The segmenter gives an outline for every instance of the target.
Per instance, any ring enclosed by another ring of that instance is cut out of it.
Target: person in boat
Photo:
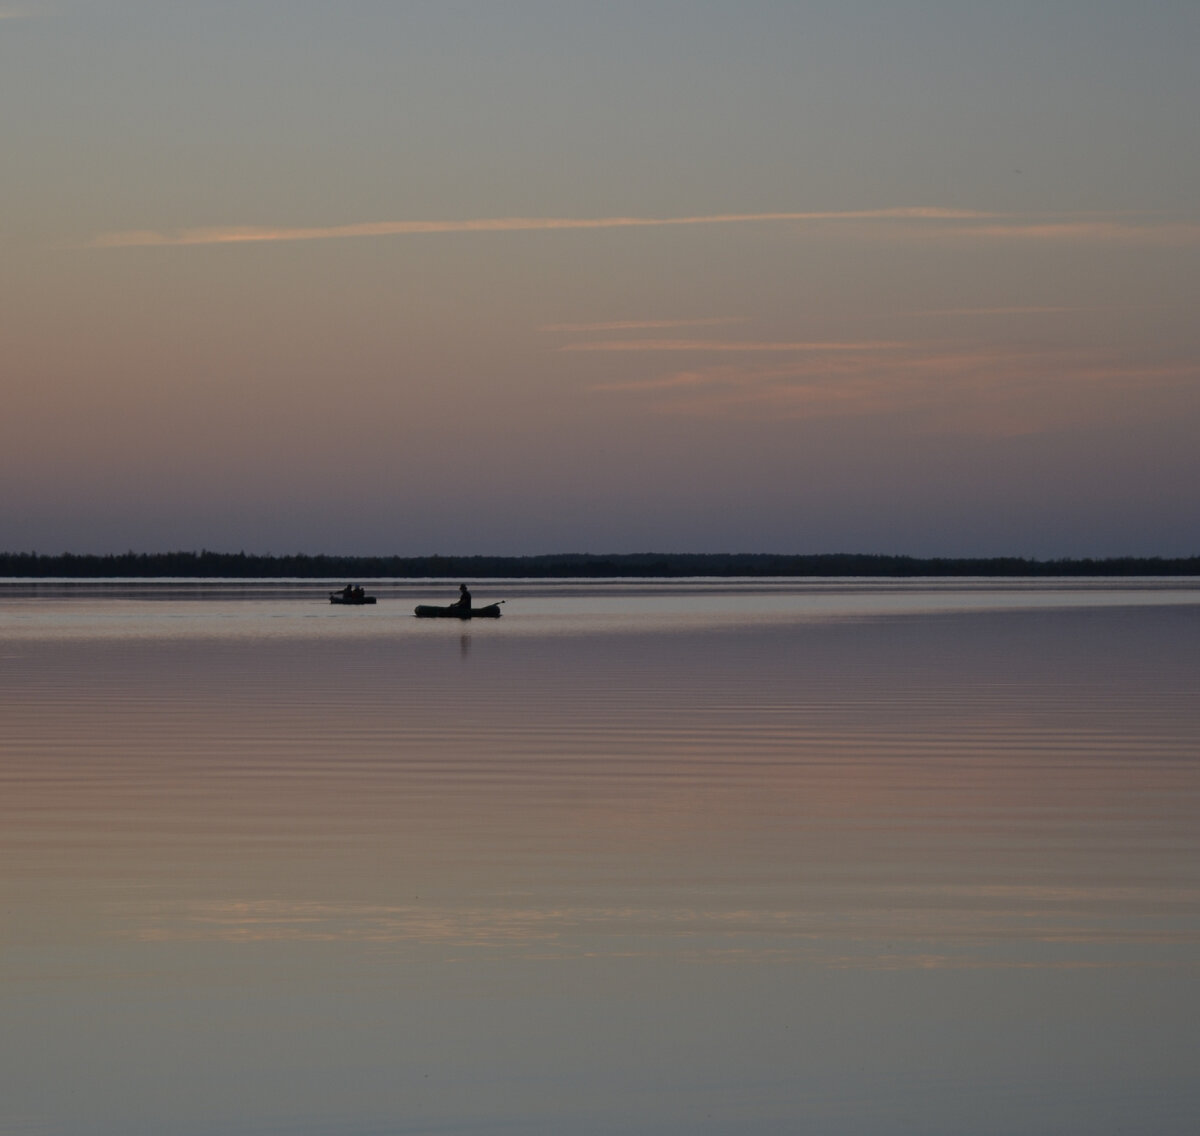
[[[465,583],[460,585],[460,595],[458,601],[450,605],[452,609],[461,613],[470,613],[472,605],[472,597]]]
[[[348,584],[341,590],[341,595],[345,600],[349,600],[353,597],[355,589],[352,585]]]
[[[352,593],[353,598],[357,600],[362,600],[365,596],[365,589],[361,586],[354,586]]]

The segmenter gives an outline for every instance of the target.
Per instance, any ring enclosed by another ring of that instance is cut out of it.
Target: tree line
[[[1143,557],[1032,559],[1018,557],[924,558],[898,555],[730,553],[551,554],[528,556],[391,556],[263,555],[202,550],[159,553],[77,554],[0,553],[0,576],[86,578],[124,577],[275,578],[540,578],[798,576],[919,577],[985,576],[990,577],[1173,576],[1200,575],[1200,556],[1177,558]]]

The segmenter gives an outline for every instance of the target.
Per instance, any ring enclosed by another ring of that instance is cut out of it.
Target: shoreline
[[[982,578],[1179,577],[1200,576],[1200,556],[1033,559],[1014,557],[922,557],[864,554],[795,555],[764,553],[730,554],[711,553],[555,554],[529,556],[398,556],[260,555],[203,551],[195,552],[42,555],[37,553],[0,553],[0,579],[333,579],[347,577],[379,579],[471,579],[769,578]]]

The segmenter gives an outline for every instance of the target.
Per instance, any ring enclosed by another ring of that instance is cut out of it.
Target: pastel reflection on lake
[[[478,583],[476,602],[508,598],[501,621],[416,621],[415,602],[448,602],[444,584],[379,582],[375,608],[335,609],[312,584],[4,585],[0,602],[0,1133],[844,1133],[1192,1133],[1200,1107],[1200,593],[1197,582],[677,582]]]

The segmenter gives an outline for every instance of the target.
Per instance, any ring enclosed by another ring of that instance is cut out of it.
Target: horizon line
[[[1139,554],[1033,556],[998,554],[923,555],[914,553],[852,552],[711,551],[698,552],[650,550],[635,552],[458,553],[292,553],[221,551],[203,548],[147,552],[132,551],[99,553],[16,551],[0,551],[0,579],[21,579],[6,575],[3,568],[15,561],[159,561],[171,559],[257,561],[391,561],[395,562],[484,560],[502,562],[559,560],[571,562],[599,560],[634,561],[650,558],[688,560],[831,560],[904,561],[931,564],[973,563],[999,563],[1036,565],[1149,563],[1154,562],[1200,562],[1200,552],[1185,555]],[[114,578],[100,576],[59,578]]]

